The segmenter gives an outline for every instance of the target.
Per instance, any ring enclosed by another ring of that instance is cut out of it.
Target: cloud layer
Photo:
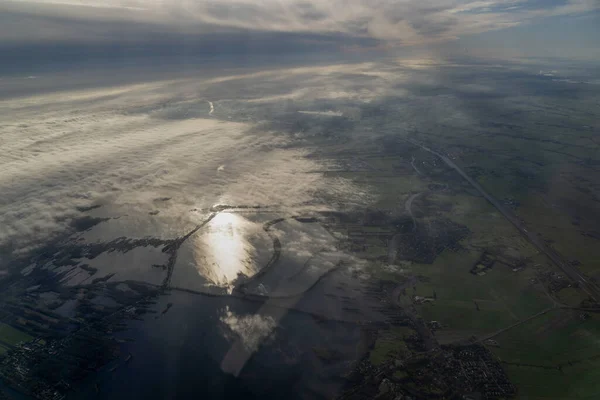
[[[60,41],[142,41],[149,36],[165,34],[206,37],[234,32],[280,32],[313,35],[341,35],[349,37],[374,38],[394,43],[411,45],[433,43],[473,34],[507,28],[553,16],[581,15],[600,8],[600,3],[595,0],[554,0],[549,2],[536,0],[282,0],[174,0],[166,1],[112,0],[105,2],[81,0],[33,0],[22,2],[3,1],[0,5],[2,15],[0,32],[3,42]]]
[[[311,100],[327,93],[323,90],[333,74],[352,72],[361,65],[312,67],[265,71],[203,79],[190,78],[108,88],[66,91],[0,101],[0,113],[3,117],[0,135],[0,246],[10,244],[17,250],[68,229],[71,219],[81,215],[77,208],[98,204],[104,206],[95,211],[106,217],[122,217],[109,224],[118,226],[116,235],[178,237],[203,220],[191,210],[207,209],[216,204],[276,206],[284,211],[304,207],[328,207],[322,195],[341,196],[348,201],[360,202],[365,194],[345,179],[324,179],[322,164],[305,157],[308,152],[295,146],[296,140],[259,125],[282,112],[271,94],[293,92],[302,81],[304,88],[314,87],[302,96]],[[162,198],[173,198],[164,204],[156,200]],[[157,216],[147,214],[160,209]],[[57,77],[39,77],[40,81]],[[57,89],[64,85],[56,81]]]
[[[342,168],[331,152],[333,143],[353,151],[367,143],[376,146],[377,137],[405,132],[424,131],[451,124],[463,135],[498,114],[504,114],[508,105],[519,105],[523,96],[560,96],[558,101],[573,101],[595,95],[597,76],[555,66],[515,65],[499,69],[495,66],[450,62],[435,57],[422,59],[389,59],[385,61],[280,68],[229,70],[215,68],[185,71],[183,78],[122,85],[132,76],[114,77],[118,84],[97,88],[93,80],[87,88],[71,84],[74,74],[55,74],[1,78],[0,88],[26,84],[40,89],[41,94],[0,97],[0,222],[0,248],[21,249],[69,230],[73,219],[83,216],[80,210],[101,204],[92,214],[99,218],[117,218],[103,223],[104,240],[151,235],[170,239],[184,234],[203,221],[203,211],[216,203],[235,205],[261,205],[277,207],[277,212],[301,214],[322,209],[342,209],[367,206],[377,199],[366,182],[358,183],[332,172]],[[556,70],[551,77],[539,74],[539,70]],[[531,68],[533,75],[522,72]],[[346,160],[351,167],[356,161]]]

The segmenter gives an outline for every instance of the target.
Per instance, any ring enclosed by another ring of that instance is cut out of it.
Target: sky
[[[597,40],[600,35],[600,0],[260,0],[110,0],[101,2],[92,0],[0,0],[0,45],[12,59],[35,58],[42,48],[46,58],[68,54],[100,55],[104,57],[122,56],[133,53],[180,54],[276,53],[316,51],[382,49],[399,52],[420,48],[445,52],[494,54],[504,57],[528,55],[546,57],[571,57],[596,60],[600,59]]]

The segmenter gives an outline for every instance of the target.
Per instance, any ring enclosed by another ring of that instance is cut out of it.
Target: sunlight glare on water
[[[208,225],[204,234],[199,236],[195,245],[195,259],[198,272],[217,286],[230,286],[240,274],[251,276],[256,272],[255,259],[255,248],[248,240],[254,227],[252,223],[241,216],[231,213],[222,212],[213,218]]]

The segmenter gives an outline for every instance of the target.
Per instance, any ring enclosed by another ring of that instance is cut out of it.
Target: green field
[[[493,338],[499,344],[488,347],[501,361],[512,382],[517,386],[519,399],[594,399],[600,397],[600,316],[582,317],[581,312],[558,308],[562,306],[579,306],[587,296],[575,287],[567,287],[553,293],[548,288],[550,274],[561,275],[561,271],[523,237],[519,231],[495,208],[468,186],[459,175],[440,166],[431,166],[431,155],[411,148],[399,157],[367,158],[372,170],[340,173],[345,177],[369,186],[377,196],[376,207],[397,215],[406,215],[405,201],[411,194],[423,193],[411,206],[421,228],[443,217],[467,227],[471,233],[460,242],[462,249],[442,251],[431,265],[405,262],[395,271],[384,264],[389,249],[380,239],[365,237],[366,250],[356,255],[373,260],[367,270],[373,278],[401,283],[413,276],[418,282],[405,288],[400,300],[401,305],[409,308],[417,296],[433,300],[415,306],[425,321],[437,321],[442,325],[434,334],[441,344],[464,342],[473,337],[484,337],[510,327]],[[582,262],[577,268],[592,277],[598,274],[595,265],[600,256],[598,241],[586,233],[598,230],[584,219],[574,217],[569,202],[572,198],[588,212],[598,206],[581,197],[587,181],[578,179],[590,173],[552,152],[560,147],[549,142],[530,147],[531,142],[493,134],[481,143],[464,145],[460,136],[439,133],[432,141],[437,147],[461,154],[457,162],[490,193],[524,219],[527,228],[550,240],[550,245],[568,259]],[[370,356],[371,362],[376,365],[409,353],[403,335],[391,329],[380,332]],[[491,268],[481,267],[481,275],[469,273],[483,255],[495,261]],[[409,164],[413,155],[421,162],[423,175],[417,174]],[[567,174],[558,178],[554,169],[558,163],[569,167]],[[448,189],[429,190],[431,183],[447,183]],[[549,179],[561,189],[547,192]],[[515,327],[511,327],[545,310],[549,311]],[[374,233],[382,228],[372,227],[363,231]]]
[[[572,287],[568,287],[562,289],[556,293],[557,300],[566,305],[575,307],[580,305],[582,301],[588,298],[588,295],[584,292],[576,288]]]
[[[562,400],[581,399],[591,400],[600,398],[600,390],[597,383],[600,379],[600,365],[596,364],[592,368],[588,368],[584,371],[580,371],[574,368],[563,368],[562,372],[557,370],[551,370],[529,367],[506,366],[505,369],[511,380],[518,388],[517,399],[529,400],[558,399]]]
[[[13,346],[21,342],[25,342],[33,340],[33,337],[21,331],[16,329],[9,325],[0,322],[0,341]]]
[[[496,337],[499,346],[490,346],[490,350],[504,363],[506,371],[519,389],[519,398],[528,399],[597,399],[600,395],[600,343],[597,339],[600,334],[600,318],[595,315],[584,321],[580,317],[580,312],[558,309],[510,330]]]
[[[393,358],[400,359],[406,358],[410,353],[405,342],[405,339],[414,334],[414,330],[406,327],[394,327],[387,331],[381,332],[370,354],[370,358],[369,359],[372,364],[377,366],[393,357]]]
[[[599,240],[582,235],[582,232],[589,231],[596,231],[596,226],[590,227],[586,225],[586,221],[582,220],[578,226],[574,225],[573,220],[558,209],[550,205],[541,198],[532,196],[519,208],[518,212],[536,232],[542,233],[544,237],[552,240],[552,247],[569,260],[577,260],[582,264],[577,266],[579,270],[593,277],[600,277],[600,272],[597,268],[597,261],[600,257],[600,251]]]
[[[591,314],[586,320],[581,319],[582,312],[574,310],[556,309],[499,335],[495,338],[500,345],[492,349],[502,360],[517,363],[547,366],[555,366],[596,356],[600,356],[600,342],[597,338],[600,333],[600,317]]]
[[[496,265],[483,276],[477,276],[470,273],[469,270],[480,254],[469,252],[458,252],[444,251],[432,265],[413,264],[412,273],[418,276],[422,282],[416,284],[416,290],[410,287],[406,291],[407,296],[416,296],[432,297],[435,291],[436,300],[418,306],[422,316],[427,320],[435,320],[443,324],[442,335],[446,329],[453,331],[464,331],[465,338],[473,334],[478,335],[496,331],[550,307],[552,303],[540,285],[530,282],[536,271],[527,268],[517,272],[502,264]]]

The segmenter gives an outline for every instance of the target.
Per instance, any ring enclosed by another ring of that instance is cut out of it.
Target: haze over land
[[[109,2],[43,1],[0,1],[0,256],[0,390],[42,398],[252,398],[446,398],[470,394],[487,398],[592,398],[597,395],[599,343],[600,138],[599,9],[597,1],[395,1],[363,2],[287,1]]]

